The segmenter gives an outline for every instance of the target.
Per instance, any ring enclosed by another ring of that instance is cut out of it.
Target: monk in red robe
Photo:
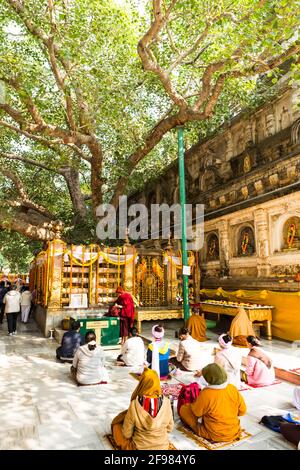
[[[128,337],[130,328],[133,326],[134,320],[134,304],[133,299],[130,293],[125,291],[122,286],[118,286],[116,292],[119,295],[116,301],[116,305],[121,306],[120,319],[120,328],[121,344],[124,344]]]

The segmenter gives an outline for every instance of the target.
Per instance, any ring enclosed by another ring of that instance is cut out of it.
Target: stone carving
[[[279,121],[281,130],[282,130],[289,126],[290,122],[290,117],[288,109],[284,106],[283,105]]]
[[[213,234],[208,235],[207,240],[207,250],[206,248],[207,261],[211,261],[219,259],[219,240],[216,234],[213,233]]]
[[[256,191],[256,192],[260,194],[261,192],[262,194],[264,190],[264,186],[262,180],[258,180],[260,181],[256,181],[254,184]]]
[[[300,265],[295,265],[280,265],[272,266],[271,271],[271,275],[278,277],[291,276],[295,277],[293,276],[297,275],[300,270]]]
[[[283,235],[282,233],[283,241],[283,250],[299,250],[300,248],[300,218],[298,217],[290,217],[285,223],[283,227]]]
[[[255,253],[255,239],[253,229],[250,227],[244,227],[240,232],[240,234],[238,240],[238,256],[249,256]]]
[[[293,125],[291,131],[291,141],[293,145],[296,145],[300,143],[300,119],[298,119]]]
[[[267,115],[266,120],[266,124],[267,136],[271,136],[275,134],[276,130],[276,128],[275,117],[273,113],[271,113]]]
[[[244,199],[247,199],[249,195],[248,187],[246,186],[245,186],[241,188],[241,192]]]
[[[269,176],[269,181],[272,186],[277,186],[279,183],[279,178],[278,173],[276,173],[274,174]]]

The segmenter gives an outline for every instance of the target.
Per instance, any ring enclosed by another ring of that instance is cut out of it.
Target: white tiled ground
[[[138,382],[129,374],[129,369],[114,366],[114,360],[118,354],[118,350],[106,351],[107,361],[111,379],[111,384],[88,387],[76,387],[69,375],[70,365],[57,362],[55,356],[56,342],[43,338],[32,321],[28,326],[20,325],[18,336],[8,337],[5,323],[0,330],[0,450],[7,449],[17,450],[22,449],[111,449],[104,436],[109,431],[112,418],[119,412],[127,408],[129,403],[131,394]],[[291,402],[293,384],[282,383],[274,386],[242,392],[247,404],[248,411],[246,416],[241,418],[243,427],[254,436],[233,449],[295,449],[282,436],[267,429],[258,423],[263,414],[279,414],[283,411],[293,410]],[[271,344],[263,344],[274,356],[275,360],[282,361],[288,368],[300,366],[300,350],[292,350],[290,344],[274,340]],[[176,430],[179,420],[175,411],[175,426],[170,439],[179,450],[201,450],[194,442]],[[209,362],[211,352],[216,344],[216,335],[208,331],[211,340],[202,344],[204,356]],[[179,325],[175,322],[169,322],[166,336],[170,338],[172,347],[176,349],[178,342],[174,337],[174,331]],[[151,327],[153,323],[143,322],[143,334],[150,338]],[[177,378],[183,381],[192,380],[192,373]],[[246,356],[247,350],[240,349]]]

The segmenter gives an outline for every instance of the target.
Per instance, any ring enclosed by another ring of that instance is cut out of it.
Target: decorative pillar
[[[125,264],[124,269],[124,289],[128,292],[133,293],[131,294],[136,295],[135,288],[135,257],[133,256],[133,257],[132,261]],[[132,247],[128,244],[127,244],[123,247],[126,251],[126,256],[131,257],[132,255],[135,255],[136,251],[134,247]]]
[[[59,240],[54,240],[49,243],[50,269],[50,273],[48,283],[49,295],[47,308],[52,310],[53,309],[59,309],[62,307],[61,303],[63,267],[63,257],[64,249],[65,245],[63,241]]]
[[[167,265],[167,304],[170,305],[174,305],[178,288],[178,286],[177,271],[181,272],[176,268],[176,264],[172,261],[172,257],[173,255],[172,250],[168,251],[169,255]]]
[[[229,274],[229,260],[231,255],[229,235],[229,230],[228,221],[224,220],[222,220],[218,223],[219,241],[220,264],[221,274],[222,272],[228,276]]]
[[[269,235],[268,212],[261,208],[254,212],[254,218],[256,230],[257,242],[257,248],[258,262],[257,266],[258,272],[258,277],[270,277],[271,267],[269,261],[270,250]]]
[[[200,298],[201,280],[200,259],[200,254],[198,250],[196,253],[195,251],[195,258],[194,277],[194,285],[195,301],[196,303],[200,302]]]
[[[228,226],[228,222],[225,220],[221,220],[218,224],[219,237],[220,253],[220,262],[224,264],[228,264],[230,255],[229,253],[230,249],[229,234]]]

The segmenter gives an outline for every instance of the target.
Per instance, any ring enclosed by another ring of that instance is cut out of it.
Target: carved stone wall
[[[206,279],[229,277],[240,279],[242,286],[245,278],[274,279],[279,281],[281,276],[295,276],[300,268],[300,230],[298,226],[294,246],[288,249],[286,241],[288,230],[293,231],[287,220],[300,217],[300,94],[299,85],[295,84],[291,88],[284,85],[278,91],[278,97],[250,114],[244,113],[234,118],[230,124],[222,127],[217,135],[196,144],[186,152],[186,186],[187,202],[205,204],[205,244],[200,253],[200,259]],[[140,202],[144,199],[148,205],[151,201],[151,194],[155,193],[159,198],[155,202],[171,204],[178,201],[179,195],[177,161],[166,172],[163,176],[140,193],[134,195]],[[238,248],[238,238],[245,226],[252,229],[255,247],[247,256],[242,255]],[[210,233],[216,233],[219,243],[219,252],[217,259],[207,259],[207,238]]]

